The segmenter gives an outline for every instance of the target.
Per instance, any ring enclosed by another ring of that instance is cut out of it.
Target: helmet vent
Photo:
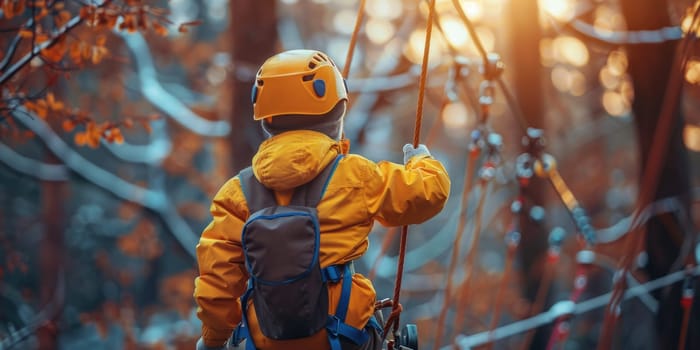
[[[309,81],[313,80],[313,79],[315,75],[316,74],[307,74],[309,75],[304,75],[302,78],[303,81]]]
[[[259,86],[263,86],[264,85],[264,81],[262,79],[258,79],[257,81],[257,85]]]
[[[315,68],[317,64],[315,62],[311,61],[310,61],[308,65],[308,66],[310,69],[314,69]]]

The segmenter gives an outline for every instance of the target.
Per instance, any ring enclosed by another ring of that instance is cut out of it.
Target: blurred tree
[[[543,102],[542,70],[540,60],[539,47],[542,36],[539,24],[539,9],[537,0],[522,0],[513,3],[510,7],[510,22],[512,26],[510,39],[511,57],[508,68],[513,74],[513,87],[518,99],[518,106],[522,111],[528,125],[542,129],[545,125]],[[524,188],[522,194],[526,200],[520,212],[520,221],[519,225],[522,237],[521,246],[518,250],[523,279],[523,294],[530,302],[534,303],[544,274],[547,248],[547,234],[540,219],[531,217],[530,210],[535,205],[540,206],[545,203],[546,182],[534,175]],[[540,349],[545,348],[550,327],[542,327],[534,334],[530,349]],[[508,135],[512,140],[526,135]]]
[[[259,1],[232,1],[231,6],[231,13],[232,23],[230,27],[233,42],[232,53],[234,69],[233,90],[233,113],[231,118],[233,127],[231,135],[232,161],[233,173],[237,172],[250,164],[252,157],[263,138],[263,134],[259,123],[253,121],[253,113],[251,99],[251,88],[258,68],[264,60],[274,54],[278,46],[276,0],[261,0]]]
[[[653,191],[650,201],[677,196],[683,204],[683,212],[680,217],[689,218],[691,195],[687,154],[682,135],[684,123],[681,108],[681,95],[678,89],[683,83],[682,74],[674,80],[672,71],[680,69],[674,57],[679,48],[678,41],[668,41],[661,43],[628,45],[629,69],[634,88],[635,97],[632,105],[639,147],[640,163],[640,192]],[[647,224],[645,248],[648,259],[644,269],[652,280],[685,266],[687,262],[681,254],[681,247],[688,241],[694,241],[690,236],[695,233],[685,231],[685,223],[679,220],[679,216],[669,213],[652,218]],[[677,283],[669,290],[662,290],[654,293],[660,306],[656,321],[659,342],[658,348],[677,349],[683,313],[680,303],[681,293],[681,283]],[[669,10],[671,3],[667,0],[650,0],[646,1],[622,0],[621,7],[629,30],[655,30],[672,26]],[[655,136],[663,118],[672,117],[669,136],[663,140],[658,140]],[[690,331],[686,349],[700,349],[700,333]],[[659,168],[658,186],[645,187],[651,172],[649,166]],[[699,329],[700,314],[696,305],[689,329]],[[660,163],[652,164],[651,154],[658,148],[664,149]],[[664,103],[671,103],[670,114],[666,117]],[[658,144],[665,140],[668,144]]]

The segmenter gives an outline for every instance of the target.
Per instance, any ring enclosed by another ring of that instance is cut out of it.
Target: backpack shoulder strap
[[[246,200],[249,211],[250,214],[267,207],[272,207],[277,205],[277,203],[273,192],[261,184],[254,175],[251,167],[248,167],[240,171],[239,176],[242,191]]]
[[[290,204],[295,205],[301,205],[315,208],[322,198],[333,174],[338,165],[339,161],[343,158],[344,154],[339,154],[335,159],[335,160],[328,165],[312,180],[310,182],[299,187],[295,190]]]

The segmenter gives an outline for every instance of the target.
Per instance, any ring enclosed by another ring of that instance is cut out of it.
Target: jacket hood
[[[254,175],[263,185],[275,191],[283,191],[292,189],[302,185],[312,180],[329,164],[333,161],[340,152],[340,143],[324,134],[319,132],[307,130],[295,130],[278,134],[264,141],[253,158],[252,165]]]

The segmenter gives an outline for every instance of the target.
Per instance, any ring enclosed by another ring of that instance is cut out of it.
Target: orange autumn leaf
[[[112,133],[113,141],[114,142],[118,144],[122,144],[124,141],[124,137],[120,129],[116,128],[114,128]]]
[[[46,99],[48,106],[52,111],[60,111],[64,109],[64,105],[63,102],[57,100],[52,92],[49,92]]]
[[[74,63],[78,64],[82,62],[82,46],[85,45],[81,42],[73,42],[70,47],[69,52],[69,56]]]
[[[24,101],[24,107],[31,112],[35,113],[38,117],[42,119],[46,119],[48,115],[48,105],[44,99],[38,99],[34,102],[30,101]]]
[[[71,120],[67,119],[62,122],[62,127],[65,132],[71,132],[75,127],[75,123]]]
[[[34,36],[34,32],[32,30],[25,28],[23,28],[19,30],[18,34],[21,38],[26,39],[30,39]]]
[[[57,43],[50,47],[42,50],[42,56],[48,60],[52,62],[57,62],[61,61],[68,50],[68,48],[65,42],[65,37],[62,37]]]
[[[157,34],[161,36],[167,36],[169,32],[167,28],[163,25],[157,22],[153,22],[152,25],[153,29],[155,32]]]
[[[61,27],[67,23],[71,18],[71,13],[67,10],[60,10],[57,15],[54,16],[54,22],[57,27]]]
[[[85,145],[87,141],[86,136],[84,132],[79,132],[74,135],[74,140],[75,144],[79,146],[83,146]]]
[[[48,35],[44,33],[37,33],[36,37],[35,38],[36,43],[39,44],[49,40],[50,39],[49,35]]]

